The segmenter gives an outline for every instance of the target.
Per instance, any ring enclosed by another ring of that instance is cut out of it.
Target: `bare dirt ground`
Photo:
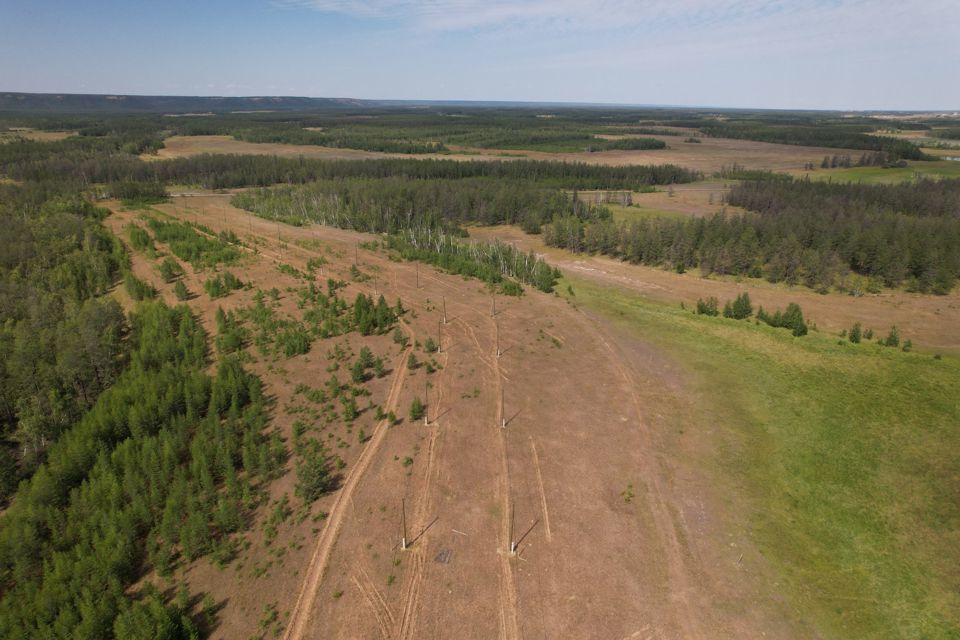
[[[661,150],[556,153],[520,150],[508,150],[469,148],[456,148],[457,154],[394,154],[314,146],[266,143],[253,143],[236,140],[229,136],[173,136],[164,141],[165,147],[155,155],[141,156],[145,159],[161,159],[183,157],[207,153],[255,154],[334,159],[362,159],[391,157],[438,158],[457,160],[485,159],[498,160],[522,158],[608,165],[626,165],[675,164],[710,174],[735,164],[751,169],[767,169],[775,171],[791,171],[802,170],[805,164],[811,162],[818,166],[824,157],[839,154],[860,155],[857,151],[788,145],[719,138],[703,138],[700,144],[686,143],[676,136],[663,136],[669,148]]]
[[[960,292],[955,291],[946,296],[925,295],[889,290],[879,294],[856,297],[837,293],[821,294],[802,286],[790,287],[755,279],[701,278],[695,271],[679,274],[657,268],[631,264],[602,256],[578,255],[544,245],[541,237],[525,234],[516,227],[475,227],[470,229],[471,236],[479,238],[498,238],[545,256],[552,265],[598,282],[617,285],[655,299],[691,305],[699,298],[715,296],[723,303],[746,291],[755,305],[761,305],[770,310],[784,307],[791,302],[799,303],[808,321],[815,323],[819,330],[838,333],[859,321],[865,328],[873,328],[877,334],[884,335],[891,326],[896,325],[905,339],[911,339],[916,347],[926,350],[960,352]]]
[[[704,464],[718,445],[710,429],[683,430],[691,407],[703,402],[685,383],[685,372],[667,356],[604,319],[585,314],[558,298],[530,290],[522,297],[493,299],[481,284],[410,263],[393,263],[383,253],[356,248],[371,236],[326,228],[278,228],[285,247],[279,247],[277,225],[236,210],[222,196],[183,197],[156,208],[217,230],[230,228],[259,252],[230,271],[262,288],[298,285],[275,268],[274,256],[302,270],[308,258],[323,254],[330,262],[326,274],[345,279],[357,254],[363,271],[376,275],[375,282],[351,283],[347,296],[374,288],[410,308],[404,329],[421,341],[440,332],[439,370],[429,376],[423,367],[407,372],[402,350],[383,336],[369,343],[376,354],[389,356],[391,372],[372,389],[374,402],[395,407],[404,421],[392,428],[363,417],[373,437],[364,444],[337,431],[351,446],[337,451],[346,461],[341,488],[317,502],[303,522],[287,521],[271,546],[264,543],[261,525],[270,509],[262,506],[247,537],[252,544],[222,571],[202,560],[181,572],[195,593],[211,593],[219,608],[215,638],[236,638],[259,634],[264,605],[276,604],[285,638],[701,638],[808,637],[781,600],[765,560],[750,544],[741,518],[724,494],[731,489]],[[257,355],[253,367],[277,401],[271,425],[289,438],[293,417],[283,411],[300,381],[318,387],[327,377],[326,344],[315,343],[309,354],[273,363]],[[239,291],[215,303],[202,294],[189,302],[213,333],[215,307],[246,304],[253,292]],[[138,275],[153,282],[172,303],[169,285],[158,281],[153,260],[137,255],[132,266]],[[427,397],[429,425],[409,421],[408,408],[414,396]],[[115,206],[108,223],[122,238],[124,225],[137,222],[137,214]],[[295,505],[292,470],[270,486],[271,501],[288,492]],[[187,286],[196,293],[207,276],[188,269]],[[408,550],[400,549],[402,507],[406,515]],[[292,296],[282,296],[282,307],[293,311]],[[354,352],[367,341],[350,336]],[[420,361],[430,357],[416,348]]]

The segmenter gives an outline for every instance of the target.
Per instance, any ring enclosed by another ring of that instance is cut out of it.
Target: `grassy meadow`
[[[929,178],[960,178],[960,161],[939,160],[935,161],[926,161],[910,162],[907,167],[886,169],[881,167],[854,167],[841,169],[819,170],[811,172],[790,172],[796,176],[809,176],[811,180],[831,180],[835,182],[861,182],[869,184],[894,183],[912,180],[918,176]]]
[[[731,475],[746,492],[730,498],[747,506],[752,537],[780,575],[797,616],[829,638],[960,638],[960,461],[960,360],[863,343],[856,346],[834,335],[815,333],[794,339],[788,331],[750,322],[703,316],[569,276],[559,288],[571,302],[624,323],[629,330],[663,348],[689,370],[691,384],[706,399],[692,411],[698,425],[716,424],[719,454],[713,473]]]

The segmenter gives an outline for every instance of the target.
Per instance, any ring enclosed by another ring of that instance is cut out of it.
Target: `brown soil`
[[[897,290],[887,290],[880,294],[855,297],[839,293],[821,294],[802,286],[774,285],[762,280],[726,278],[704,278],[693,272],[680,274],[656,268],[632,264],[602,256],[578,255],[544,245],[541,237],[528,235],[514,227],[473,227],[470,235],[479,238],[499,238],[526,250],[533,250],[561,269],[606,284],[613,284],[652,298],[675,303],[694,304],[698,298],[713,296],[722,301],[731,300],[744,291],[748,291],[755,306],[761,305],[768,309],[785,308],[791,301],[800,304],[806,318],[821,330],[838,333],[857,322],[883,336],[893,324],[899,328],[902,338],[911,339],[917,348],[929,350],[960,352],[960,292],[956,291],[946,296],[921,295]]]
[[[352,445],[337,451],[347,463],[342,487],[313,505],[310,514],[329,513],[324,520],[286,521],[272,545],[266,546],[261,527],[271,508],[262,506],[247,537],[251,545],[222,572],[203,560],[178,573],[196,593],[210,593],[220,607],[216,639],[255,635],[265,604],[276,603],[288,638],[696,638],[805,637],[780,598],[765,560],[751,545],[738,513],[724,495],[730,488],[703,464],[719,446],[711,429],[689,436],[678,426],[702,400],[685,382],[686,372],[668,356],[609,321],[580,312],[557,297],[530,291],[520,298],[497,297],[495,317],[489,292],[478,282],[387,259],[383,253],[359,249],[360,269],[376,276],[376,283],[351,284],[346,296],[374,288],[410,308],[404,327],[416,339],[436,338],[444,305],[448,322],[439,326],[442,353],[433,356],[442,368],[429,376],[423,367],[407,372],[404,353],[387,338],[349,337],[355,353],[363,343],[390,360],[393,372],[372,385],[372,401],[396,408],[403,421],[392,428],[362,416],[373,437],[362,445],[341,426],[337,434]],[[229,227],[259,251],[231,271],[262,288],[303,285],[276,270],[275,255],[301,270],[309,257],[323,254],[331,263],[324,274],[347,279],[362,234],[326,228],[279,228],[286,247],[277,246],[277,225],[234,209],[223,197],[194,196],[157,208],[218,230]],[[271,425],[288,438],[294,417],[283,411],[300,381],[318,387],[328,376],[324,354],[336,340],[314,344],[310,354],[272,363],[256,354],[253,367],[277,401]],[[204,293],[188,302],[213,333],[215,306],[234,307],[250,302],[253,291],[239,291],[214,303]],[[170,285],[159,282],[153,261],[136,254],[132,267],[173,302]],[[410,422],[407,410],[414,396],[427,397],[429,426]],[[115,205],[108,223],[118,235],[138,216]],[[271,500],[293,493],[294,474],[291,470],[270,487]],[[186,285],[198,293],[206,276],[187,269]],[[406,514],[408,549],[400,549],[402,505]],[[281,308],[294,314],[293,296],[284,296]],[[259,578],[252,570],[272,564]],[[421,362],[431,357],[417,349]]]

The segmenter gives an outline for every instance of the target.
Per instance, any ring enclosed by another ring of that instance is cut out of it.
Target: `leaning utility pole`
[[[515,505],[511,503],[511,510],[509,530],[509,553],[512,555],[516,553],[517,544],[514,539],[515,527]]]
[[[505,404],[504,395],[505,397],[504,386],[505,386],[501,381],[501,399],[500,397],[501,405],[501,427],[503,430],[506,426],[506,415]]]
[[[424,379],[425,384],[424,403],[424,426],[429,426],[429,381],[425,374]]]
[[[407,549],[406,522],[405,515],[405,499],[402,497],[401,504],[402,528],[401,547],[403,551]]]

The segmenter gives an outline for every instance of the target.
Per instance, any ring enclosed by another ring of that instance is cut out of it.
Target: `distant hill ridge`
[[[107,94],[47,94],[8,92],[0,92],[0,111],[10,112],[15,111],[75,113],[93,112],[144,113],[192,113],[270,110],[275,111],[289,111],[379,106],[379,102],[343,98],[274,97],[270,96],[236,97],[152,96]]]
[[[325,98],[278,96],[223,97],[213,96],[158,96],[138,95],[0,92],[0,112],[63,113],[151,113],[192,114],[267,111],[309,111],[360,108],[368,109],[406,107],[541,108],[586,108],[647,107],[664,108],[664,105],[623,105],[594,103],[456,100],[408,100],[386,99]]]

